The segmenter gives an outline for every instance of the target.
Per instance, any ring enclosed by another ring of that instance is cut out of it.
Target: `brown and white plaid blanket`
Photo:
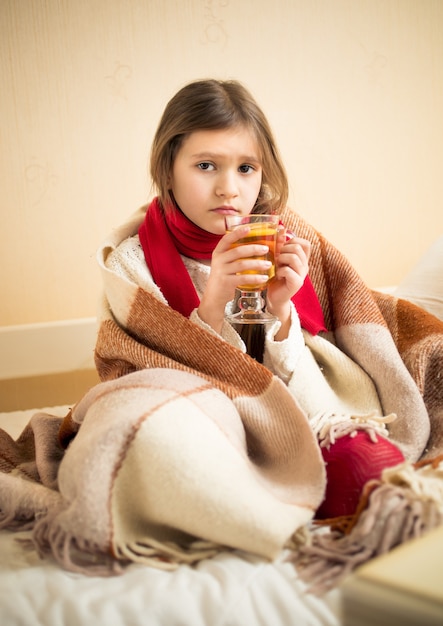
[[[286,227],[312,243],[310,275],[323,309],[330,340],[361,367],[374,382],[380,399],[384,415],[397,414],[399,418],[389,425],[390,438],[399,445],[408,460],[415,461],[424,456],[430,458],[443,451],[443,388],[441,380],[443,365],[443,322],[409,302],[370,290],[340,252],[295,212],[288,210],[281,218]],[[111,380],[138,369],[160,367],[190,371],[206,378],[233,400],[240,392],[254,395],[267,388],[272,378],[270,372],[214,335],[206,332],[161,302],[156,296],[121,278],[105,267],[105,258],[126,237],[135,234],[145,212],[144,207],[122,228],[114,232],[98,253],[106,294],[96,348],[96,363],[101,380]]]
[[[98,254],[106,289],[95,354],[97,369],[103,382],[83,397],[68,416],[54,427],[53,418],[37,413],[16,443],[0,433],[0,507],[3,527],[33,527],[33,540],[41,553],[50,552],[65,568],[96,573],[111,571],[122,562],[139,561],[165,567],[195,561],[226,548],[244,549],[272,559],[288,544],[296,531],[309,523],[324,494],[325,474],[318,444],[303,410],[284,384],[267,369],[214,334],[207,332],[163,303],[157,296],[114,274],[104,266],[106,255],[126,237],[135,234],[144,214],[143,208],[122,229],[116,230]],[[312,242],[310,275],[324,311],[329,339],[366,371],[375,384],[385,414],[396,413],[399,418],[389,425],[390,436],[401,448],[410,462],[435,458],[443,452],[443,323],[414,305],[368,289],[342,254],[297,214],[288,210],[282,218],[287,228]],[[434,499],[439,512],[432,523],[441,523],[441,501]]]

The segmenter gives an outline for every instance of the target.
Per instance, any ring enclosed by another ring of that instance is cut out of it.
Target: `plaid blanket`
[[[194,562],[225,549],[243,549],[271,559],[292,542],[298,530],[307,527],[324,495],[325,471],[318,444],[307,415],[288,388],[270,371],[228,343],[168,307],[154,288],[148,291],[106,269],[105,258],[124,238],[135,234],[144,214],[143,208],[120,229],[116,230],[98,253],[105,289],[95,354],[97,369],[103,382],[86,394],[63,421],[37,413],[16,442],[0,432],[0,524],[10,528],[32,527],[34,544],[42,554],[50,553],[67,569],[97,574],[113,573],[122,563],[138,561],[166,568]],[[443,452],[443,391],[441,380],[443,345],[443,323],[412,304],[369,290],[342,254],[297,214],[289,210],[281,217],[287,228],[312,242],[310,275],[322,306],[329,332],[324,336],[364,370],[374,383],[384,414],[397,413],[398,419],[388,424],[390,438],[402,449],[410,466],[419,459],[431,459]],[[431,523],[442,523],[438,514]]]
[[[365,371],[375,384],[384,415],[395,414],[399,417],[389,425],[390,438],[399,446],[407,459],[411,461],[434,456],[443,450],[443,387],[441,381],[443,357],[443,322],[409,302],[370,290],[343,255],[317,231],[293,211],[287,210],[282,216],[283,223],[292,231],[312,242],[310,276],[320,300],[329,332],[326,337]],[[139,369],[155,367],[179,368],[205,377],[232,399],[240,392],[255,394],[266,388],[272,376],[265,368],[176,312],[159,299],[155,291],[149,292],[119,277],[105,267],[105,258],[125,238],[136,233],[145,211],[141,209],[120,229],[115,231],[98,253],[106,295],[103,304],[95,356],[97,368],[102,380],[110,380]],[[312,398],[319,391],[313,387]]]

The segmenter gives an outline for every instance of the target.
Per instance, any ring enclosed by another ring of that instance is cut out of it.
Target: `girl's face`
[[[258,145],[251,131],[244,127],[228,129],[196,131],[190,134],[183,142],[175,158],[169,183],[176,202],[186,217],[202,229],[214,234],[225,234],[224,216],[232,214],[248,215],[253,209],[261,187],[262,177],[261,159]]]

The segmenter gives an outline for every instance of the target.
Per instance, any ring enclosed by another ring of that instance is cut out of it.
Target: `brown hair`
[[[155,135],[151,150],[150,167],[151,178],[163,207],[170,205],[172,201],[168,184],[175,157],[184,139],[193,132],[201,130],[215,130],[242,126],[251,130],[258,144],[262,161],[262,185],[253,212],[258,213],[278,213],[286,205],[288,194],[288,183],[286,173],[268,122],[264,114],[248,91],[240,82],[232,80],[226,81],[210,79],[191,82],[176,93],[166,106]]]

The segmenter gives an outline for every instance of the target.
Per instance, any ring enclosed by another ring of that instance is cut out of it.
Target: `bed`
[[[241,551],[222,552],[193,566],[181,565],[172,572],[133,563],[120,575],[108,577],[88,576],[65,571],[51,559],[41,559],[29,543],[29,531],[12,532],[3,529],[0,533],[0,625],[5,626],[70,626],[89,624],[108,626],[130,625],[169,626],[278,626],[293,624],[299,626],[334,626],[351,624],[344,615],[343,590],[339,587],[320,596],[312,594],[284,553],[272,561]],[[65,416],[70,406],[63,405],[43,409],[35,408],[0,413],[0,427],[16,439],[37,409],[55,416]],[[441,290],[442,241],[432,251],[432,269],[428,258],[421,261],[427,276],[434,272]],[[438,296],[420,293],[418,303],[426,307],[430,300],[434,314],[442,315],[443,290]],[[398,294],[413,299],[417,292],[411,284],[418,280],[416,270],[398,289]],[[437,545],[436,554],[442,552]]]

